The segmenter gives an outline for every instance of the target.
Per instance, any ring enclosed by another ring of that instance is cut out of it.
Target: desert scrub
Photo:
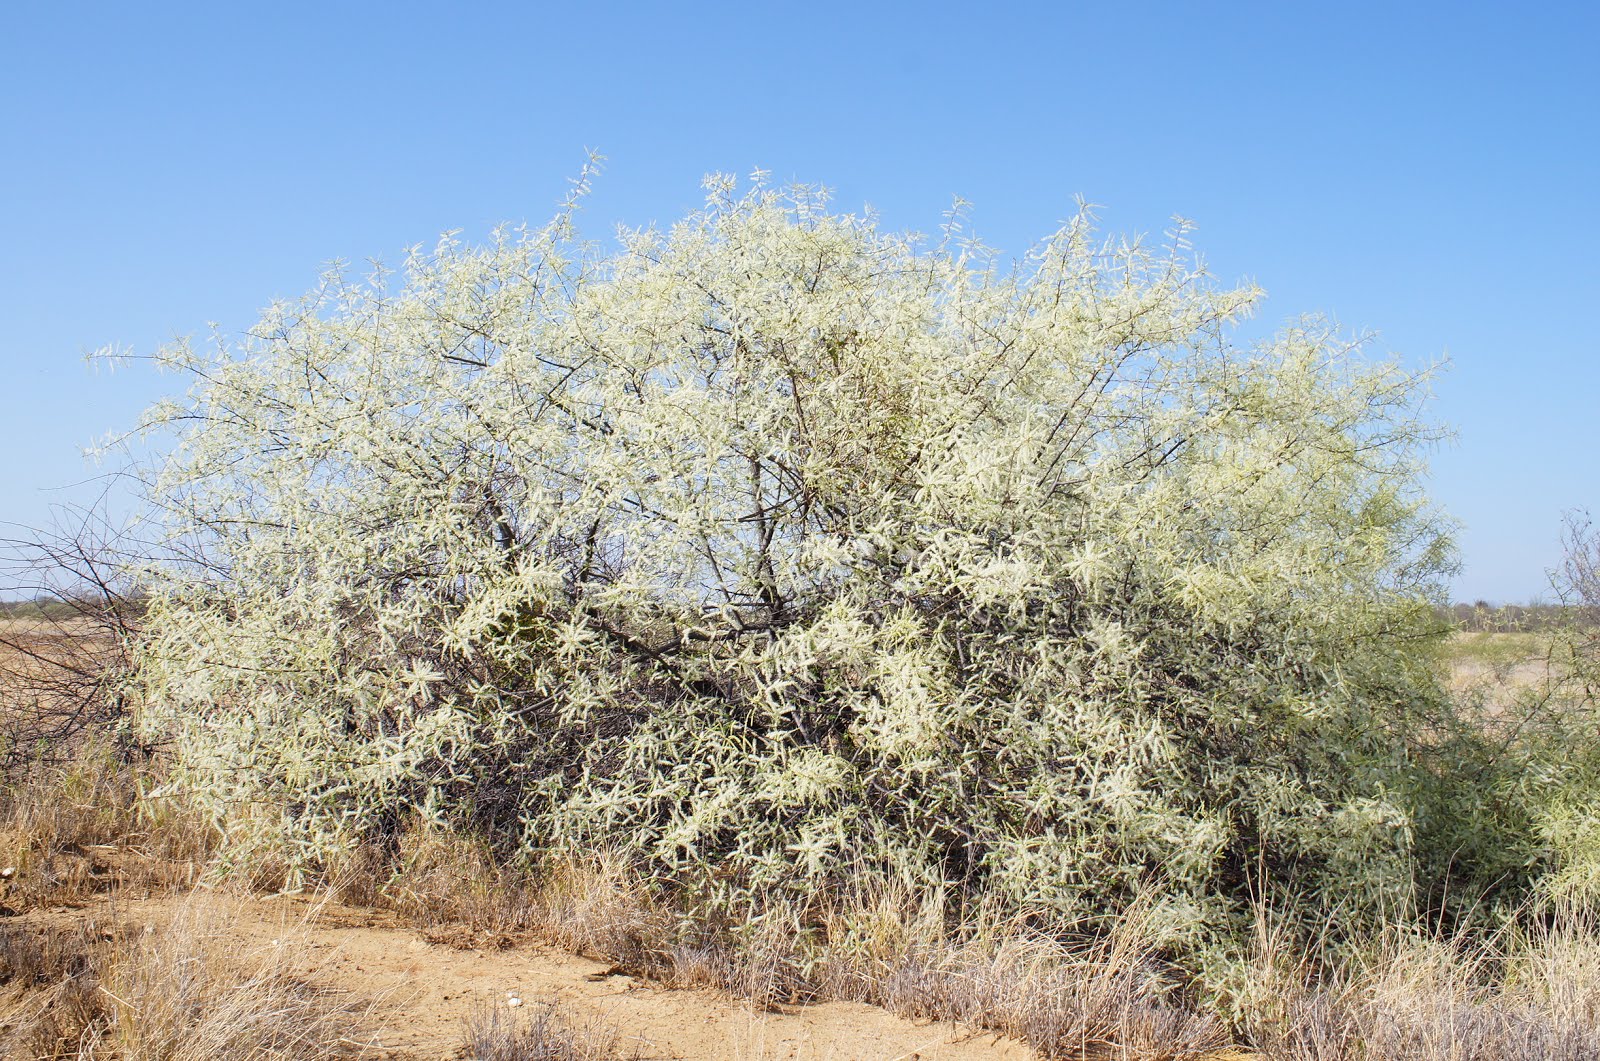
[[[545,228],[500,231],[483,247],[452,239],[364,279],[333,273],[307,298],[273,306],[243,344],[179,342],[159,355],[191,388],[148,412],[138,430],[168,445],[145,496],[176,557],[135,572],[149,597],[131,696],[140,732],[177,750],[174,781],[221,822],[234,861],[282,857],[292,881],[415,820],[480,830],[536,864],[603,848],[735,922],[868,875],[948,902],[952,914],[1015,919],[1045,932],[1097,934],[1138,901],[1160,946],[1210,961],[1243,948],[1258,874],[1292,924],[1361,927],[1412,902],[1409,739],[1441,697],[1427,648],[1428,594],[1450,556],[1442,522],[1418,486],[1433,429],[1420,411],[1429,382],[1311,319],[1253,346],[1232,337],[1259,292],[1214,283],[1176,227],[1166,248],[1099,238],[1083,213],[1009,268],[949,225],[934,245],[828,209],[824,194],[713,178],[705,208],[666,230],[625,232],[614,253],[577,238],[572,204]]]

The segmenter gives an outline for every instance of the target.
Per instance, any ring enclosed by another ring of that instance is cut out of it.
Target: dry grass
[[[1532,929],[1493,936],[1432,937],[1398,928],[1376,946],[1365,962],[1314,982],[1285,969],[1263,980],[1272,1004],[1257,1006],[1247,1022],[1263,1056],[1271,1061],[1594,1061],[1600,1057],[1600,936],[1589,921],[1561,916],[1553,927],[1542,920]]]
[[[433,941],[485,946],[532,934],[671,987],[716,987],[766,1006],[826,999],[873,1003],[907,1018],[962,1022],[1025,1040],[1044,1058],[1186,1061],[1248,1056],[1281,1061],[1600,1061],[1600,931],[1579,916],[1524,920],[1521,931],[1441,939],[1397,928],[1360,962],[1318,969],[1263,926],[1250,997],[1238,999],[1232,1023],[1195,1004],[1157,954],[1137,913],[1099,944],[1070,947],[1008,924],[949,925],[942,900],[883,888],[767,907],[739,921],[712,921],[652,890],[623,858],[603,856],[557,864],[538,874],[499,861],[488,844],[419,825],[406,830],[387,848],[356,851],[335,876],[340,899],[402,912]],[[292,946],[240,957],[217,945],[216,913],[197,900],[191,914],[152,934],[83,923],[71,931],[0,923],[0,1051],[26,1057],[243,1058],[347,1056],[360,1040],[352,1015],[290,972]],[[38,770],[6,793],[0,809],[0,897],[11,912],[69,903],[118,888],[184,887],[201,877],[215,846],[215,830],[169,802],[141,797],[148,784],[105,742],[91,742],[73,764]],[[487,1061],[516,1058],[611,1059],[619,1039],[600,1026],[574,1027],[555,1009],[531,1007],[524,1013],[483,1014],[467,1030],[471,1055]],[[1228,1053],[1230,1038],[1250,1043],[1251,1054]]]
[[[0,792],[0,907],[16,912],[45,904],[71,903],[121,887],[163,888],[190,885],[197,879],[215,847],[217,831],[173,801],[143,798],[140,789],[151,782],[150,774],[121,757],[108,740],[95,740],[87,744],[72,761],[63,765],[36,768]]]
[[[1005,925],[951,939],[932,916],[910,922],[908,933],[889,932],[890,945],[863,950],[844,945],[828,956],[825,968],[830,993],[877,1004],[906,1016],[958,1021],[1000,1031],[1031,1044],[1045,1058],[1115,1058],[1130,1061],[1176,1061],[1205,1057],[1230,1041],[1223,1024],[1184,1002],[1174,981],[1155,954],[1141,918],[1135,913],[1110,938],[1072,948]],[[898,929],[894,906],[884,905],[875,910],[841,910],[838,915],[846,925],[889,924]]]
[[[529,1015],[513,1010],[490,1009],[469,1020],[466,1051],[468,1061],[620,1061],[623,1057],[620,1032],[596,1019],[577,1024],[557,1004],[538,1005]]]
[[[1449,670],[1474,667],[1484,670],[1503,670],[1527,663],[1544,660],[1549,656],[1552,643],[1552,634],[1540,632],[1462,632],[1452,633],[1440,643],[1437,653],[1440,663]]]
[[[187,903],[179,917],[162,927],[81,922],[70,930],[14,922],[0,929],[0,982],[4,1000],[0,1015],[0,1048],[9,1056],[39,1059],[116,1058],[131,1061],[265,1061],[271,1059],[310,1061],[356,1056],[362,1046],[359,1015],[291,971],[300,954],[293,945],[270,945],[243,955],[227,944],[227,915],[200,896]]]
[[[99,1042],[98,1030],[107,1024],[106,1000],[99,993],[92,979],[93,954],[100,944],[83,924],[72,929],[30,929],[6,923],[0,926],[0,1050],[10,1057],[51,1058],[79,1056],[80,1048],[88,1049]]]
[[[318,1059],[350,1056],[356,1022],[349,1013],[289,971],[296,952],[281,945],[243,956],[223,944],[225,915],[195,892],[177,919],[162,928],[93,921],[86,917],[70,929],[16,918],[29,910],[77,905],[99,894],[189,888],[203,875],[216,845],[216,830],[174,802],[145,795],[154,779],[149,769],[123,758],[108,739],[90,739],[65,764],[34,767],[0,791],[0,948],[0,1056],[33,1058],[121,1058],[133,1061],[202,1061],[206,1059]]]
[[[116,620],[77,609],[64,617],[0,618],[0,909],[18,911],[42,904],[72,903],[121,887],[164,888],[192,884],[216,847],[218,831],[174,801],[147,797],[159,778],[156,766],[144,752],[116,737],[111,722],[119,711],[115,690],[122,660]]]

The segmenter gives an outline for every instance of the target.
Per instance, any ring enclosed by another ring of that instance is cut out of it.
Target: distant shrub
[[[1494,606],[1483,600],[1472,604],[1459,602],[1447,608],[1441,607],[1435,609],[1436,618],[1440,623],[1461,631],[1480,633],[1535,633],[1557,631],[1573,628],[1592,629],[1600,627],[1600,606],[1576,604],[1546,603]]]
[[[1426,646],[1434,581],[1449,559],[1441,522],[1417,484],[1432,429],[1420,413],[1427,381],[1307,320],[1253,347],[1230,338],[1259,293],[1212,284],[1177,228],[1167,249],[1098,239],[1082,214],[1009,270],[950,224],[934,247],[829,210],[816,191],[748,190],[716,178],[706,208],[666,231],[624,232],[614,253],[576,239],[569,209],[544,229],[505,231],[480,248],[453,239],[360,282],[335,271],[308,298],[273,306],[242,346],[175,344],[160,359],[192,382],[188,394],[150,409],[142,428],[176,440],[147,494],[182,559],[139,573],[150,594],[138,677],[140,726],[178,751],[180,780],[224,822],[236,857],[283,851],[301,872],[415,818],[486,827],[533,856],[605,847],[731,911],[816,893],[871,873],[1053,930],[1092,931],[1137,898],[1168,946],[1212,951],[1244,938],[1261,893],[1300,926],[1359,925],[1412,900],[1411,740],[1441,706]]]

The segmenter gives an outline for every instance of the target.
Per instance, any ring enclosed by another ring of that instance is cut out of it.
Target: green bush
[[[624,232],[614,252],[576,238],[569,209],[544,229],[505,231],[477,248],[452,240],[360,282],[335,272],[308,298],[273,307],[242,347],[175,345],[161,357],[193,383],[187,395],[150,410],[142,428],[175,441],[147,493],[180,558],[139,574],[151,589],[139,679],[141,727],[179,752],[179,780],[224,823],[236,857],[283,851],[301,871],[415,816],[483,828],[533,857],[605,847],[725,911],[885,878],[1052,931],[1092,931],[1138,898],[1173,948],[1220,953],[1247,936],[1253,901],[1264,895],[1292,926],[1360,926],[1412,903],[1415,740],[1441,704],[1428,646],[1434,581],[1450,557],[1442,522],[1419,490],[1427,374],[1410,374],[1311,319],[1253,346],[1232,337],[1259,293],[1213,284],[1176,229],[1166,249],[1099,239],[1081,215],[1008,269],[949,225],[933,247],[828,209],[821,194],[712,180],[706,208],[666,231]]]

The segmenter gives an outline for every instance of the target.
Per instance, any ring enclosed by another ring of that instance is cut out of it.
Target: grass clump
[[[216,850],[221,836],[213,825],[180,800],[152,795],[157,773],[143,756],[130,755],[105,733],[92,734],[71,759],[14,773],[0,792],[0,903],[14,913],[44,904],[77,902],[96,894],[124,887],[167,888],[195,883]]]
[[[468,1061],[626,1061],[620,1032],[596,1019],[577,1023],[556,1003],[544,1003],[530,1007],[532,1012],[494,1008],[473,1017],[468,1022],[465,1055]]]
[[[1267,980],[1261,1007],[1252,1012],[1246,1026],[1264,1057],[1274,1061],[1592,1061],[1600,1056],[1600,944],[1591,919],[1580,917],[1490,936],[1463,933],[1441,938],[1399,928],[1389,933],[1359,963],[1314,980],[1296,976]]]
[[[267,946],[241,954],[224,931],[227,916],[201,898],[190,900],[170,923],[155,928],[113,920],[102,924],[81,921],[71,929],[16,921],[0,926],[0,988],[6,1000],[0,1019],[0,1047],[10,1056],[38,1059],[99,1058],[127,1061],[329,1061],[356,1056],[362,1046],[359,1015],[292,971],[293,946]]]

